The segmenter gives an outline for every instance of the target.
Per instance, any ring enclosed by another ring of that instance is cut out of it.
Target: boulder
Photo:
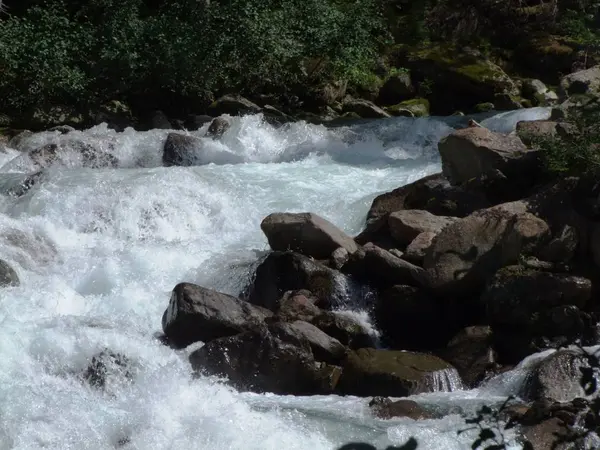
[[[510,178],[521,176],[534,176],[539,164],[537,151],[528,149],[518,137],[496,133],[482,127],[469,127],[455,132],[441,140],[438,145],[442,161],[443,173],[452,184],[460,184],[493,170],[499,170]]]
[[[569,74],[560,80],[560,94],[562,98],[567,98],[576,95],[589,95],[598,96],[600,93],[600,66],[594,66],[594,67]]]
[[[283,341],[292,343],[304,340],[308,342],[316,361],[320,361],[332,364],[339,364],[345,355],[346,349],[338,340],[328,335],[315,326],[307,322],[301,321],[296,321],[292,322],[280,322],[269,325],[269,329],[272,334]]]
[[[193,369],[200,374],[224,376],[237,389],[251,391],[259,393],[270,392],[281,395],[312,395],[332,393],[339,377],[339,368],[315,361],[307,341],[289,342],[277,338],[265,326],[260,328],[233,336],[214,340],[192,353],[189,358]]]
[[[61,125],[53,127],[52,127],[47,130],[47,131],[52,132],[57,132],[60,134],[67,134],[73,131],[75,131],[75,128],[68,125]]]
[[[371,347],[374,348],[377,346],[377,337],[355,318],[341,312],[331,311],[325,311],[311,320],[311,323],[328,335],[333,337],[349,348],[354,349]]]
[[[336,250],[340,247],[344,248],[351,254],[356,252],[358,247],[353,239],[328,221],[312,213],[272,213],[261,222],[261,228],[268,240],[271,247],[274,251],[283,251],[292,250],[317,259],[327,259]]]
[[[277,303],[276,315],[279,320],[286,321],[295,321],[297,320],[310,321],[322,313],[322,311],[315,304],[319,299],[314,298],[310,292],[305,290],[299,290],[297,291],[289,291],[284,294],[281,300]]]
[[[25,177],[16,184],[11,186],[6,190],[6,194],[15,197],[20,197],[24,195],[33,187],[37,184],[42,181],[44,173],[43,171],[39,171]]]
[[[296,290],[309,290],[317,300],[317,306],[325,308],[342,303],[347,294],[345,289],[346,281],[342,274],[310,258],[294,252],[273,252],[258,266],[251,284],[242,292],[242,297],[247,299],[250,303],[274,310],[278,309],[278,304],[285,292]]]
[[[240,116],[248,114],[257,114],[262,111],[259,106],[245,98],[238,95],[224,95],[211,104],[208,109],[208,113],[214,117],[217,117],[226,114],[233,116]]]
[[[112,100],[100,106],[98,110],[92,119],[95,124],[99,124],[106,123],[108,128],[122,133],[126,128],[134,127],[135,123],[133,115],[129,106],[121,101],[117,100]]]
[[[25,151],[26,149],[25,145],[29,139],[36,134],[31,131],[25,130],[11,138],[8,144],[8,147],[19,151]]]
[[[543,359],[531,372],[526,382],[523,395],[526,399],[531,401],[543,399],[560,402],[568,402],[579,397],[585,397],[585,393],[581,385],[581,380],[582,374],[581,369],[590,367],[587,358],[581,351],[569,350],[560,350]]]
[[[72,155],[79,158],[83,167],[90,168],[96,168],[117,167],[119,160],[106,149],[96,147],[80,140],[73,139],[71,140],[63,141],[59,144],[49,144],[36,148],[28,153],[29,157],[36,167],[42,169],[50,167],[61,160],[68,164]],[[112,146],[109,146],[109,150],[112,150]]]
[[[438,353],[443,359],[453,365],[459,373],[466,386],[470,388],[475,388],[478,384],[484,380],[488,373],[496,368],[496,356],[493,347],[493,338],[492,329],[488,326],[472,326],[463,329],[453,337],[445,348]]]
[[[0,288],[12,286],[18,286],[20,283],[19,277],[15,271],[6,261],[0,260]]]
[[[429,249],[432,245],[435,237],[438,233],[430,232],[426,231],[421,233],[407,246],[402,258],[414,264],[418,265],[422,265],[426,254]]]
[[[522,254],[531,254],[541,246],[550,236],[550,230],[547,223],[528,212],[523,212],[528,207],[517,202],[513,204],[505,204],[479,211],[447,226],[438,234],[425,257],[423,268],[426,270],[430,287],[445,294],[466,294],[479,292],[491,276],[501,267],[515,263]]]
[[[192,343],[200,341],[207,342],[219,338],[233,335],[255,327],[271,315],[269,311],[228,295],[188,283],[180,283],[173,290],[168,307],[163,315],[162,322],[162,328],[170,343],[177,347],[184,347]]]
[[[543,421],[537,424],[523,427],[521,431],[524,439],[531,445],[529,450],[584,450],[584,446],[574,446],[562,441],[560,436],[566,436],[570,431],[566,424],[560,419],[555,417]]]
[[[440,418],[426,409],[418,403],[414,401],[405,399],[393,401],[389,398],[381,397],[375,397],[369,402],[369,406],[375,416],[381,419],[402,418],[406,417],[415,420],[420,420]]]
[[[403,350],[428,351],[444,346],[455,331],[455,326],[450,316],[445,313],[445,306],[423,290],[410,286],[396,285],[382,292],[378,297],[375,310],[375,317],[378,327],[382,334],[382,343],[389,348]]]
[[[174,128],[166,115],[163,111],[157,110],[153,114],[150,120],[150,129],[165,129],[169,130]]]
[[[225,117],[220,116],[213,119],[210,124],[207,130],[207,136],[214,138],[212,139],[217,139],[223,136],[227,130],[231,127],[231,122]]]
[[[208,115],[200,115],[192,114],[187,117],[185,122],[185,126],[187,130],[191,131],[195,131],[200,129],[207,123],[213,122],[213,117]]]
[[[194,136],[177,133],[169,133],[165,141],[163,149],[163,164],[166,166],[193,166],[196,159],[196,154],[202,149],[203,145],[202,140],[199,138]]]
[[[517,136],[527,145],[531,145],[537,141],[555,138],[557,134],[557,122],[548,120],[537,120],[533,121],[521,121],[517,123],[516,130]]]
[[[397,104],[385,108],[386,112],[393,116],[416,117],[424,117],[429,116],[430,109],[430,105],[428,100],[423,98],[414,98],[416,99],[406,100]]]
[[[349,352],[343,364],[343,368],[338,387],[340,393],[344,395],[404,397],[421,393],[448,390],[458,387],[448,382],[448,377],[456,377],[456,370],[451,366],[436,356],[412,352],[366,349],[360,349],[355,352]]]
[[[406,246],[412,242],[418,235],[425,232],[438,233],[445,227],[459,219],[452,217],[436,216],[426,211],[420,210],[405,210],[393,212],[389,216],[388,223],[392,237],[402,246]]]
[[[367,100],[359,99],[349,99],[344,102],[343,109],[343,113],[354,113],[358,114],[362,118],[369,118],[373,119],[390,117],[390,115],[382,109],[371,102]]]
[[[399,284],[404,284],[414,286],[422,286],[425,282],[425,273],[423,269],[408,262],[373,244],[368,243],[355,253],[343,268],[344,273],[352,275],[358,279],[367,283],[372,286],[383,287]]]
[[[509,111],[523,108],[522,102],[523,100],[518,96],[512,95],[505,93],[494,94],[493,104],[495,107],[494,109],[498,111]]]
[[[394,105],[405,100],[407,100],[415,96],[416,90],[412,82],[410,74],[407,72],[400,72],[400,73],[390,76],[379,90],[378,103],[384,105]]]
[[[83,374],[83,378],[94,388],[103,389],[110,383],[114,381],[120,384],[124,381],[132,381],[134,375],[130,359],[124,355],[107,350],[105,350],[93,356],[89,365]]]
[[[331,255],[329,260],[330,266],[337,270],[339,270],[347,263],[350,258],[350,254],[349,254],[348,250],[342,247],[337,248]]]

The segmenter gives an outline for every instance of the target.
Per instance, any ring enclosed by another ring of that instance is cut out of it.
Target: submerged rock
[[[242,331],[254,328],[272,314],[271,312],[231,296],[188,283],[180,283],[173,290],[168,307],[162,317],[162,326],[169,343],[177,347],[184,347],[192,343],[200,341],[206,342],[215,339],[236,334]]]
[[[408,352],[368,349],[360,349],[355,352],[349,352],[343,364],[343,369],[338,388],[343,395],[403,397],[426,392],[445,391],[460,388],[461,384],[455,369],[447,363],[435,356],[425,354]]]
[[[379,397],[375,397],[369,402],[369,406],[376,417],[383,419],[399,418],[406,417],[415,420],[433,419],[438,417],[413,400],[401,400],[393,401],[389,398]]]
[[[4,287],[13,286],[18,286],[20,283],[19,277],[15,271],[6,261],[0,260],[0,288]]]
[[[341,246],[351,254],[357,251],[358,247],[353,239],[328,221],[312,213],[272,213],[261,222],[261,228],[267,238],[272,249],[276,251],[283,251],[292,250],[317,259],[326,259]]]
[[[231,127],[231,123],[226,117],[217,117],[212,120],[207,130],[207,136],[214,138],[212,139],[217,139],[223,136],[227,130]]]
[[[85,379],[93,388],[104,389],[111,380],[119,382],[127,381],[131,381],[134,375],[131,366],[131,362],[129,358],[121,354],[106,350],[101,352],[93,357],[90,364],[83,375]]]
[[[164,144],[163,153],[163,164],[166,166],[189,166],[193,165],[196,158],[196,153],[202,149],[203,144],[201,139],[193,136],[176,133],[169,133]]]

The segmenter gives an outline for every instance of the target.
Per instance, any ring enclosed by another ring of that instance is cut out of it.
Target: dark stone
[[[416,402],[411,400],[401,400],[393,401],[389,398],[381,397],[375,397],[369,402],[369,406],[375,416],[382,419],[401,418],[406,417],[415,420],[421,420],[439,418],[439,417],[432,413]]]
[[[208,115],[195,115],[193,114],[188,116],[185,122],[185,127],[191,131],[195,131],[203,127],[207,123],[213,122],[213,117]]]
[[[150,122],[150,129],[173,129],[173,126],[164,112],[158,110],[153,113]]]
[[[2,260],[0,260],[0,288],[4,287],[13,286],[18,286],[20,283],[19,277],[15,271],[9,264]]]
[[[94,356],[90,364],[84,373],[84,378],[93,388],[104,389],[111,379],[116,378],[120,381],[131,381],[134,375],[131,366],[131,361],[124,355],[106,350]]]
[[[231,126],[231,122],[226,118],[221,116],[213,119],[212,120],[207,130],[207,136],[211,137],[215,139],[221,138],[224,134]]]
[[[342,313],[334,311],[325,311],[311,320],[311,323],[329,335],[335,338],[344,345],[352,349],[367,348],[374,348],[377,346],[376,337],[371,334],[364,326],[355,319]]]
[[[203,144],[201,139],[194,136],[186,135],[178,133],[169,133],[164,144],[163,153],[163,164],[166,166],[193,166],[196,159],[196,155],[202,148]]]
[[[313,297],[311,291],[302,290],[297,291],[290,291],[285,293],[277,305],[276,314],[278,319],[284,321],[290,321],[301,320],[309,322],[317,316],[321,314],[321,310],[315,304],[318,300]]]
[[[208,109],[208,113],[214,117],[217,117],[226,114],[233,116],[239,116],[249,114],[257,114],[262,111],[260,107],[247,99],[238,95],[224,95],[211,104]]]

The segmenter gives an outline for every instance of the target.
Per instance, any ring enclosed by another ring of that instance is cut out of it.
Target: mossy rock
[[[429,115],[430,104],[428,100],[423,98],[414,98],[416,99],[407,100],[400,103],[396,105],[385,108],[388,113],[394,116],[404,116],[421,117],[425,117]]]
[[[478,104],[474,107],[474,112],[480,113],[492,111],[495,109],[495,105],[493,103],[489,102],[486,102]]]
[[[340,392],[347,395],[370,396],[385,396],[402,397],[424,392],[431,392],[435,390],[436,381],[443,372],[456,371],[452,366],[436,356],[419,353],[370,349],[363,348],[353,352],[349,352],[343,364],[342,375],[338,385]]]

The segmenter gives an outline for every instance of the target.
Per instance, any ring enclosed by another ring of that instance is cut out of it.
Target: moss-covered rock
[[[413,99],[407,100],[395,105],[385,108],[385,109],[390,115],[397,116],[425,117],[429,115],[430,104],[428,100],[423,98],[417,98]]]
[[[476,105],[475,104],[474,111],[479,113],[492,111],[496,108],[495,107],[494,103],[488,102],[483,102],[485,103],[480,103]]]

